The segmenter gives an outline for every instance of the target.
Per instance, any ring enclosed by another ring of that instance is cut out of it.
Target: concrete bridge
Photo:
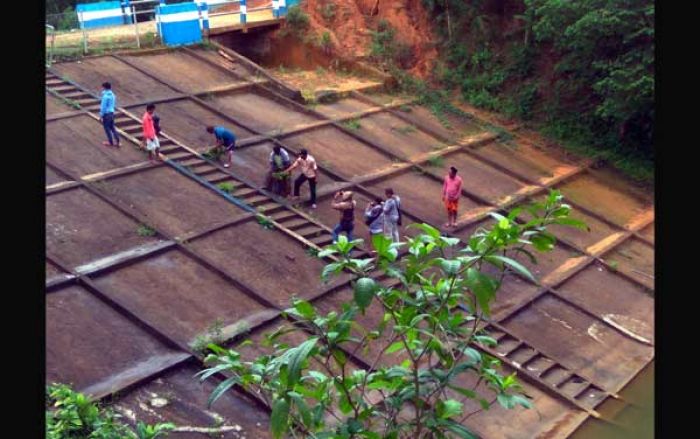
[[[208,31],[204,31],[205,35],[216,35],[231,32],[235,32],[240,31],[245,33],[248,29],[264,27],[278,27],[285,19],[284,14],[275,14],[274,6],[272,0],[248,0],[245,9],[245,18],[241,17],[241,5],[240,1],[226,1],[219,4],[211,4],[209,14],[209,27]],[[287,6],[298,3],[298,0],[287,0]]]

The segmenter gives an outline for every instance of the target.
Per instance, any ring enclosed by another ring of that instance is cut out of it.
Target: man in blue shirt
[[[101,97],[100,114],[100,119],[103,125],[108,141],[103,142],[103,145],[108,146],[114,146],[115,141],[118,148],[120,145],[120,139],[115,127],[114,120],[114,113],[116,105],[116,97],[111,89],[111,85],[109,82],[105,82],[101,85],[103,89]]]
[[[207,132],[216,136],[217,146],[223,146],[225,151],[227,155],[227,160],[223,167],[227,168],[231,165],[232,159],[232,152],[235,146],[236,138],[234,134],[229,130],[221,126],[207,126],[206,129]]]

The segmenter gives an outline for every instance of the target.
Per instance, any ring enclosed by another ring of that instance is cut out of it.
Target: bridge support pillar
[[[198,6],[200,17],[200,28],[204,30],[208,30],[210,29],[209,20],[209,14],[208,16],[209,10],[207,2],[203,2],[198,5]]]
[[[247,9],[246,0],[240,0],[240,23],[245,26],[247,19]]]
[[[287,12],[286,0],[279,0],[279,9],[278,16],[284,16],[288,13]]]

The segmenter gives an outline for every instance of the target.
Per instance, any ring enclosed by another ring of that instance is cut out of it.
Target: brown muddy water
[[[598,410],[604,418],[613,420],[618,426],[590,418],[569,438],[574,439],[654,439],[654,424],[655,420],[654,405],[654,363],[652,360],[620,393],[621,398],[633,405],[620,410],[613,404],[603,405]]]

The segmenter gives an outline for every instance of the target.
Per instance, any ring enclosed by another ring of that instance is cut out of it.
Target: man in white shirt
[[[308,179],[310,192],[310,200],[311,208],[314,209],[317,207],[316,202],[316,189],[317,167],[315,159],[310,155],[306,149],[301,149],[300,155],[290,167],[285,170],[287,174],[297,167],[301,167],[301,174],[294,180],[294,197],[299,197],[300,186]]]

